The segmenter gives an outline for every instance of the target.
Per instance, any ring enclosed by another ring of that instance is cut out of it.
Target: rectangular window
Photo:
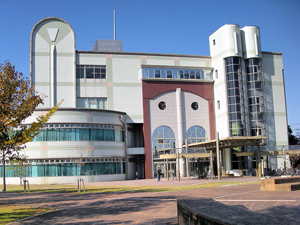
[[[150,78],[150,79],[154,78],[159,79],[159,78],[164,79],[200,79],[213,80],[213,70],[187,69],[164,68],[142,68],[142,77],[145,78]],[[95,70],[95,78],[99,77],[97,76],[98,72],[96,68]]]
[[[172,78],[172,70],[167,70],[167,78]]]
[[[84,78],[89,79],[94,79],[94,69],[95,68],[88,66],[84,69],[86,69],[85,73],[86,71],[86,77]]]
[[[149,78],[154,78],[154,70],[155,69],[151,68],[149,70]]]
[[[181,80],[182,78],[183,80],[184,76],[183,74],[184,74],[182,70],[178,71],[179,72],[179,76]]]
[[[189,79],[189,70],[185,70],[184,73],[184,79]]]
[[[92,65],[77,65],[76,68],[76,78],[79,79],[106,79],[106,66]]]
[[[195,79],[195,72],[196,71],[192,70],[190,72],[190,79]]]
[[[160,70],[161,74],[161,78],[167,78],[166,69],[162,69]]]
[[[155,69],[155,78],[160,78],[160,70],[159,69]]]
[[[76,70],[76,78],[81,79],[79,78],[84,78],[84,67],[77,67]]]
[[[215,79],[218,79],[218,70],[215,70]]]
[[[201,78],[200,71],[201,70],[196,70],[196,79],[200,79]]]
[[[98,108],[97,103],[97,99],[93,98],[92,99],[88,99],[87,103],[88,107],[86,108],[97,109]]]
[[[200,70],[201,75],[200,79],[204,79],[204,70]]]
[[[149,68],[142,68],[143,79],[144,78],[149,78],[148,69]]]
[[[179,77],[178,70],[177,69],[173,69],[172,71],[172,75],[174,79],[178,79]]]
[[[101,69],[99,68],[95,68],[95,73],[94,71],[95,79],[101,79]]]
[[[100,109],[107,109],[107,98],[77,98],[77,107],[79,108],[83,108]]]

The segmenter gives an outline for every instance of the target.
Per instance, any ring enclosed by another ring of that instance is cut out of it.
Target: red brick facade
[[[144,135],[145,141],[144,139],[145,149],[145,178],[150,179],[152,174],[151,167],[152,167],[151,163],[151,139],[150,126],[149,117],[150,119],[149,110],[149,100],[160,94],[170,91],[173,91],[180,87],[182,91],[190,92],[202,97],[208,101],[209,106],[210,134],[211,139],[215,138],[214,116],[213,93],[213,83],[209,82],[182,82],[178,83],[173,81],[174,82],[162,81],[142,81],[143,101],[143,105],[144,125],[143,129]]]

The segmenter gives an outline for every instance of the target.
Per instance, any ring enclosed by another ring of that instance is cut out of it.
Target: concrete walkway
[[[286,192],[259,191],[259,184],[247,184],[245,185],[235,185],[204,189],[153,193],[116,193],[112,194],[102,193],[73,194],[59,193],[0,193],[0,200],[1,204],[15,204],[38,207],[49,207],[58,209],[58,210],[29,218],[13,223],[16,224],[176,224],[177,220],[177,198],[210,198],[221,203],[229,206],[241,208],[281,219],[283,224],[299,224],[298,216],[300,212],[300,191]],[[148,180],[118,181],[114,182],[89,183],[85,185],[130,185],[134,186],[151,185],[193,185],[201,183],[211,182],[212,180],[184,179],[180,182],[176,181],[168,181],[164,178],[160,183],[152,179]],[[218,182],[235,181],[248,182],[259,181],[259,179],[254,177],[243,177],[241,178],[225,178],[220,181],[214,179],[212,182]],[[249,221],[249,224],[260,224],[259,221]]]

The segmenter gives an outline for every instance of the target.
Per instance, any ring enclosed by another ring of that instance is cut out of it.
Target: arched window
[[[160,126],[154,130],[152,137],[152,144],[153,152],[155,153],[156,150],[156,153],[162,150],[173,148],[175,148],[175,135],[173,131],[170,127],[166,126]]]
[[[202,142],[207,140],[206,132],[204,128],[200,126],[196,125],[189,128],[186,133],[186,137],[188,144],[199,142]]]

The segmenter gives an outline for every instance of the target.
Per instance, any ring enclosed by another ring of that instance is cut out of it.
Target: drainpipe
[[[124,140],[125,148],[125,154],[126,162],[125,160],[126,166],[125,165],[126,170],[126,178],[128,181],[129,177],[129,161],[127,151],[128,147],[127,146],[127,125],[125,121],[124,120],[122,115],[121,114],[119,118],[120,120],[124,126],[125,131],[124,135],[125,134]]]

